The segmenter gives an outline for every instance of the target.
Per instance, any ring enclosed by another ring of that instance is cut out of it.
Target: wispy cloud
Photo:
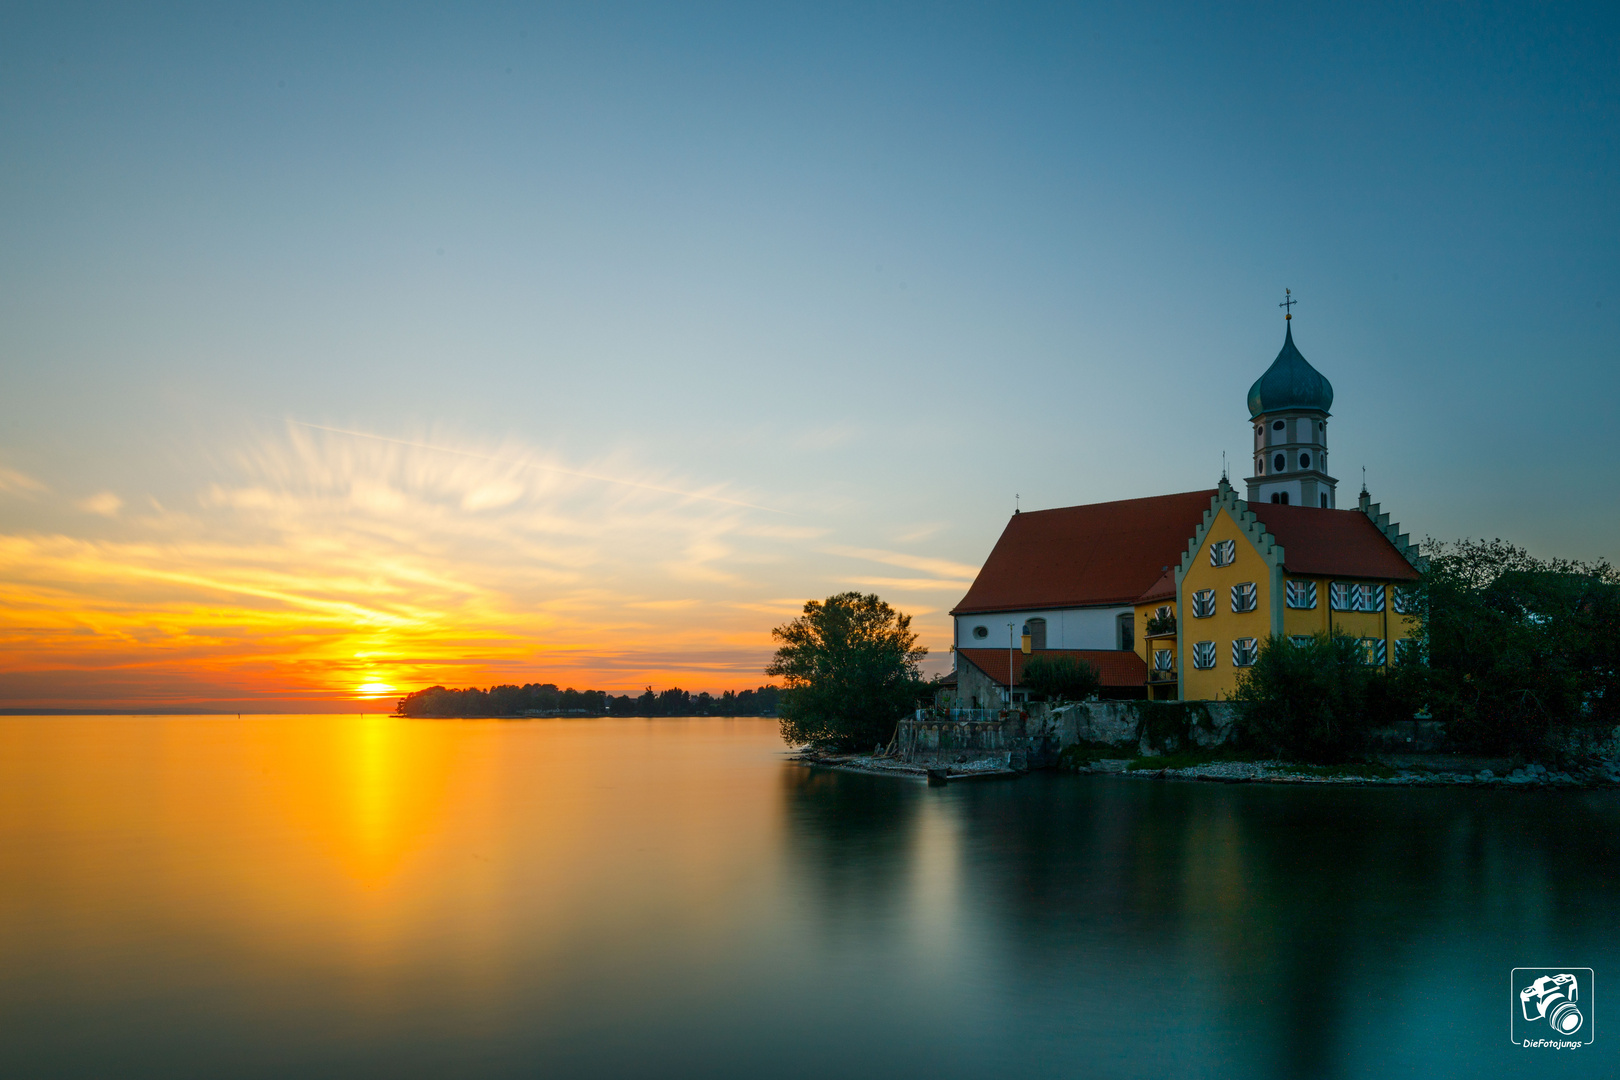
[[[796,616],[816,583],[848,577],[836,568],[852,559],[918,571],[919,577],[862,577],[867,586],[906,595],[958,591],[964,566],[945,559],[859,547],[823,547],[831,526],[784,523],[780,515],[726,485],[653,474],[622,454],[577,467],[539,467],[546,454],[518,443],[462,447],[457,440],[368,437],[291,423],[281,432],[248,440],[186,499],[99,495],[78,505],[106,517],[93,536],[14,527],[0,542],[0,705],[41,707],[106,704],[158,708],[200,701],[337,703],[375,682],[403,688],[536,680],[620,690],[673,682],[710,689],[757,685],[772,648],[770,628]],[[43,514],[48,498],[25,504]]]
[[[76,505],[81,509],[87,512],[108,517],[116,517],[123,506],[123,500],[117,495],[110,491],[102,491],[79,501]]]
[[[17,494],[33,494],[47,490],[46,485],[32,477],[20,471],[0,466],[0,493]]]
[[[788,512],[719,494],[723,486],[716,485],[704,490],[688,490],[657,483],[571,468],[549,461],[498,456],[478,451],[441,445],[425,441],[400,438],[292,420],[288,422],[300,427],[344,435],[353,438],[371,440],[444,454],[456,455],[505,464],[521,469],[534,470],[607,484],[617,485],[677,496],[686,499],[703,500],[779,514]]]
[[[830,554],[916,570],[970,583],[979,568],[939,558],[876,549],[836,546],[829,546],[823,549]]]
[[[971,580],[963,580],[928,578],[858,577],[849,579],[850,583],[876,589],[885,589],[901,591],[947,591],[959,593],[964,592],[971,584]]]

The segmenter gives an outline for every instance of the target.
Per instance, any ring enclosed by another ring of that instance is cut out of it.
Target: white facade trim
[[[1008,648],[1009,642],[1008,623],[1013,623],[1011,647],[1019,648],[1022,625],[1030,618],[1046,619],[1046,649],[1118,650],[1118,617],[1123,614],[1134,614],[1134,605],[1103,606],[967,614],[955,616],[955,645],[959,648]],[[975,637],[973,631],[977,626],[984,626],[987,632],[984,638]],[[1144,631],[1138,627],[1133,631],[1138,635]]]

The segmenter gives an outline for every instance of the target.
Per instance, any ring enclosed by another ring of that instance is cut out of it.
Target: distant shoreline
[[[249,717],[309,716],[354,717],[358,715],[408,719],[520,720],[543,719],[634,719],[657,720],[692,719],[779,719],[776,715],[753,714],[726,715],[706,714],[653,715],[591,713],[587,714],[565,713],[483,715],[434,715],[408,716],[384,709],[368,710],[280,710],[276,711],[87,709],[0,709],[0,718],[109,717],[137,718],[142,717]]]

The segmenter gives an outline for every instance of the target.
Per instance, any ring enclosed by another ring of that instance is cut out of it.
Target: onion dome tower
[[[1247,500],[1327,508],[1336,507],[1336,480],[1327,473],[1326,423],[1333,399],[1331,383],[1306,361],[1293,342],[1291,331],[1291,291],[1285,290],[1285,339],[1282,349],[1266,372],[1249,388],[1248,403],[1254,435],[1254,474],[1247,479]]]

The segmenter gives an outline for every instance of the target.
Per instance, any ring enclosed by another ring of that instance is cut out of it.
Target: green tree
[[[779,707],[782,737],[791,744],[844,749],[866,749],[888,740],[898,718],[914,707],[925,686],[918,668],[927,651],[917,646],[910,616],[899,613],[875,595],[848,592],[806,603],[801,616],[771,632],[780,645],[765,674],[784,678]]]
[[[1451,740],[1461,748],[1491,753],[1536,755],[1557,751],[1558,736],[1585,729],[1607,729],[1620,722],[1620,574],[1606,562],[1587,563],[1558,559],[1544,560],[1499,539],[1425,544],[1429,566],[1416,591],[1424,650],[1430,665],[1434,715],[1447,721]]]
[[[1083,701],[1100,693],[1100,674],[1095,666],[1076,657],[1061,655],[1035,655],[1027,662],[1020,677],[1020,682],[1026,691],[1051,700]]]
[[[1275,635],[1263,643],[1257,662],[1241,675],[1232,699],[1241,705],[1241,737],[1252,748],[1297,760],[1324,763],[1343,761],[1365,751],[1369,731],[1401,719],[1411,719],[1421,692],[1421,668],[1401,667],[1389,672],[1369,664],[1366,643],[1341,631],[1330,635],[1320,634],[1303,641]]]

